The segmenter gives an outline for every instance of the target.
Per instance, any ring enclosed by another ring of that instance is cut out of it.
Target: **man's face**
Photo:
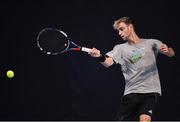
[[[119,22],[118,30],[119,34],[123,40],[128,40],[131,33],[132,29],[131,25],[128,25],[122,22],[120,24]]]

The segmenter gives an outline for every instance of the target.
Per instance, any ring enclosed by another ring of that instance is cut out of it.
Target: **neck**
[[[128,40],[129,42],[135,44],[140,42],[140,38],[138,36],[135,32],[132,32]]]

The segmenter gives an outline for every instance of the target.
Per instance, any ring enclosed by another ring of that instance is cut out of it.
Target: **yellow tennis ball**
[[[13,78],[14,76],[14,72],[12,70],[8,70],[6,74],[8,78]]]

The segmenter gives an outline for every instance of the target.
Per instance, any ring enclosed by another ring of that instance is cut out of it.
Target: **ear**
[[[129,26],[132,30],[134,28],[132,24],[129,25]]]
[[[133,24],[130,24],[129,27],[129,29],[134,31],[134,27]]]

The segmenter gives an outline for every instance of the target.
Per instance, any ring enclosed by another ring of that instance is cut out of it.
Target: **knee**
[[[145,114],[141,114],[139,120],[140,118],[140,122],[150,122],[151,121],[151,117],[150,116]]]

